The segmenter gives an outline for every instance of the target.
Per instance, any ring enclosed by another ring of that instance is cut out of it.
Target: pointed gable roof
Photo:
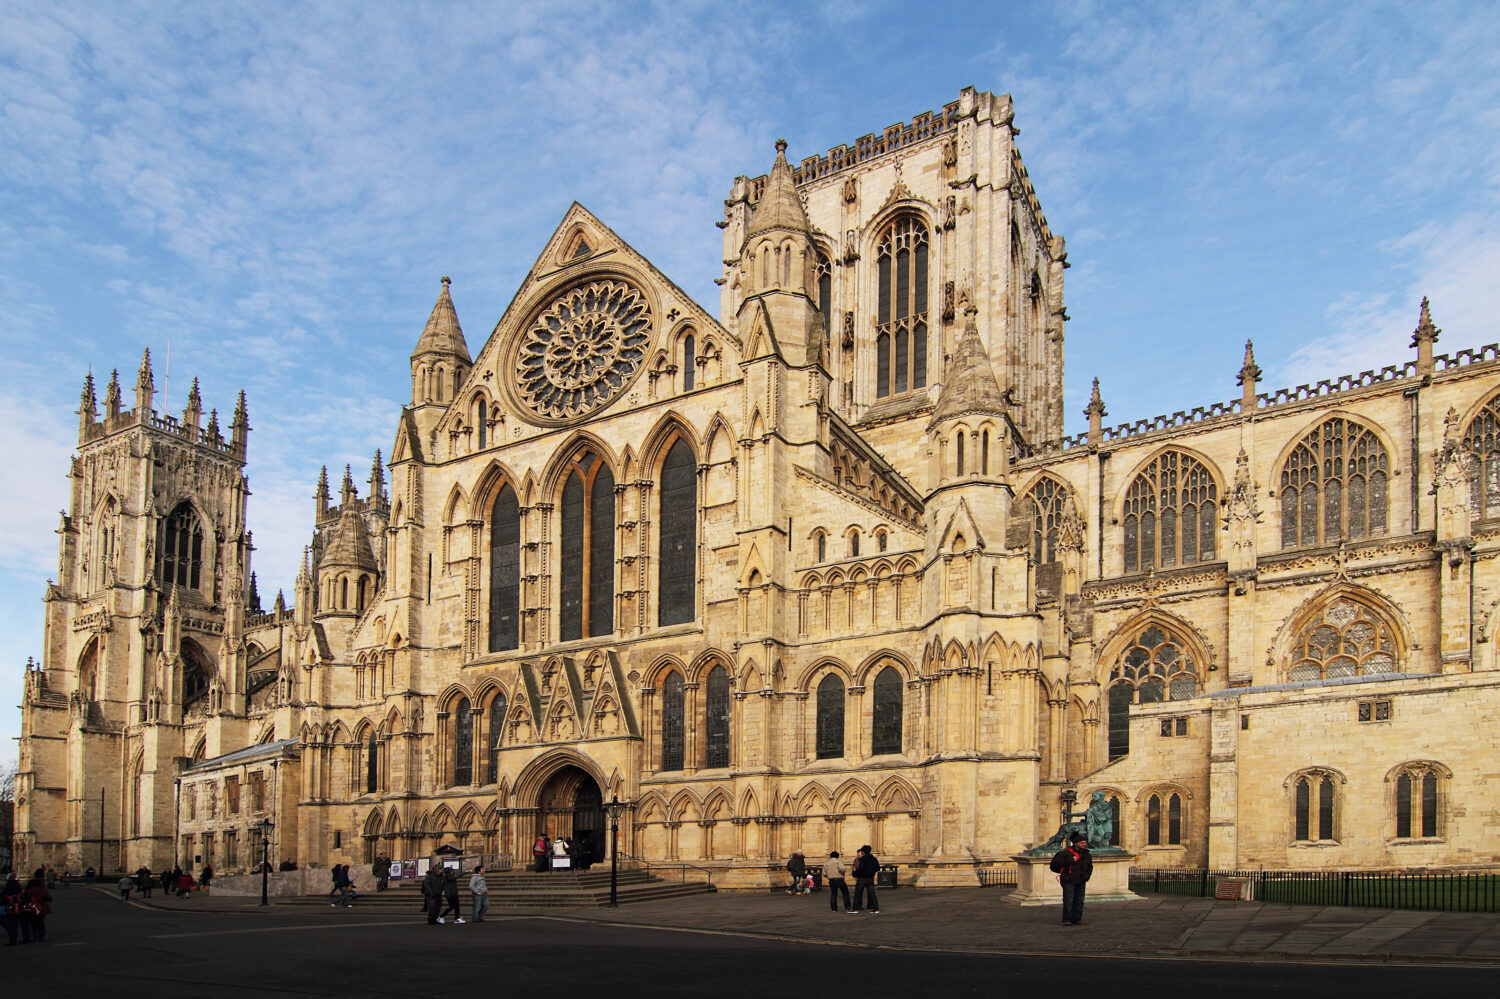
[[[319,568],[336,567],[354,567],[374,570],[379,567],[371,548],[363,520],[355,510],[352,504],[348,504],[341,514],[334,538],[319,562]]]
[[[791,170],[785,156],[787,144],[783,138],[776,142],[777,156],[766,184],[750,218],[745,238],[774,229],[779,229],[806,233],[810,229],[807,215],[797,194]]]
[[[971,311],[963,333],[948,369],[946,379],[929,426],[970,413],[984,413],[1003,415],[1006,411],[1006,403],[983,343],[980,339],[974,315]]]
[[[467,364],[471,359],[449,292],[451,280],[446,274],[442,279],[442,290],[432,309],[424,329],[413,352],[412,357],[432,353],[456,356]]]

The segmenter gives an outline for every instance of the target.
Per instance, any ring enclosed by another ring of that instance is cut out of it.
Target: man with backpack
[[[1058,874],[1062,892],[1063,908],[1062,925],[1081,925],[1086,923],[1082,916],[1086,885],[1092,874],[1092,859],[1085,836],[1076,831],[1069,835],[1069,846],[1055,854],[1050,863],[1050,870]]]

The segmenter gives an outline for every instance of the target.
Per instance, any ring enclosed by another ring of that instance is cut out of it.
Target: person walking
[[[879,861],[873,854],[870,845],[864,845],[859,848],[853,871],[856,886],[853,898],[853,905],[848,912],[858,912],[862,908],[864,893],[868,891],[868,910],[870,914],[878,914],[880,910],[875,887],[875,878],[879,869]]]
[[[33,877],[22,894],[24,917],[29,921],[31,942],[44,942],[46,938],[46,917],[51,914],[50,904],[53,896],[45,889],[43,877]]]
[[[1092,873],[1092,859],[1086,838],[1081,832],[1075,831],[1069,835],[1070,845],[1054,855],[1049,866],[1051,870],[1059,875],[1059,881],[1062,888],[1062,925],[1082,925],[1086,923],[1082,916],[1087,883]]]
[[[376,857],[372,865],[372,875],[376,883],[377,892],[385,891],[388,885],[390,862],[389,858],[382,855]]]
[[[806,865],[804,852],[796,849],[784,868],[791,874],[791,885],[787,893],[795,895],[801,893],[802,881],[806,873]]]
[[[472,902],[471,907],[471,922],[479,923],[484,921],[484,916],[489,907],[487,885],[484,875],[484,865],[477,865],[471,874],[469,881]]]
[[[543,873],[547,871],[549,862],[550,846],[546,836],[539,833],[533,845],[533,854],[537,872]]]
[[[847,882],[845,866],[841,860],[839,851],[832,851],[823,867],[823,877],[830,893],[830,905],[833,912],[839,912],[838,900],[841,893],[845,910],[851,910],[850,895]]]
[[[443,873],[443,889],[447,904],[438,921],[444,922],[443,916],[451,912],[454,917],[454,924],[463,924],[459,902],[459,893],[456,870],[445,867]]]
[[[208,891],[214,874],[211,865],[205,864],[201,871],[198,881],[201,887],[204,891]]]
[[[440,865],[435,864],[430,866],[423,879],[421,889],[424,901],[424,910],[427,914],[427,921],[429,925],[445,922],[440,915],[442,907],[443,877]]]
[[[161,886],[165,894],[170,897],[177,880],[181,873],[180,868],[169,870],[164,868],[160,876]]]
[[[0,886],[0,922],[7,936],[6,946],[15,946],[18,942],[18,934],[23,928],[24,922],[25,935],[19,942],[23,944],[30,942],[30,928],[21,912],[22,900],[22,887],[14,872],[9,872]]]
[[[49,863],[45,868],[44,880],[45,886],[49,892],[55,890],[57,881],[56,872]]]
[[[123,901],[128,902],[131,890],[135,887],[135,883],[130,876],[126,875],[120,878],[117,884],[117,888]]]

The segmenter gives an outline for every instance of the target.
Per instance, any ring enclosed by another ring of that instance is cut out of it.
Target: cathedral
[[[582,205],[569,208],[508,307],[471,355],[446,278],[410,356],[410,397],[365,478],[318,481],[296,587],[264,608],[251,569],[248,406],[241,393],[225,432],[194,386],[179,416],[157,395],[148,351],[127,404],[120,379],[84,384],[56,580],[45,588],[45,650],[25,678],[16,835],[19,865],[248,869],[264,856],[313,866],[425,857],[439,846],[526,858],[538,832],[607,849],[608,804],[621,802],[617,849],[632,860],[699,868],[727,888],[770,884],[790,851],[873,850],[913,885],[964,885],[1053,833],[1061,811],[1101,790],[1115,818],[1113,838],[1144,867],[1430,868],[1492,863],[1500,815],[1490,734],[1500,720],[1500,667],[1491,637],[1500,611],[1500,359],[1496,345],[1435,354],[1439,331],[1422,301],[1409,356],[1380,369],[1281,390],[1264,387],[1249,343],[1239,372],[1204,373],[1229,400],[1111,427],[1096,379],[1083,433],[1064,434],[1065,241],[1050,228],[1016,146],[1011,98],[966,88],[946,107],[793,163],[780,142],[768,175],[735,178],[724,204],[720,315],[711,315]]]

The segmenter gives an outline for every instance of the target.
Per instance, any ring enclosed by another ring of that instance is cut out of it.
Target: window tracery
[[[1199,687],[1199,668],[1184,640],[1159,625],[1152,624],[1145,627],[1135,641],[1120,657],[1111,669],[1107,699],[1108,709],[1107,734],[1109,759],[1113,761],[1129,753],[1129,709],[1132,703],[1144,704],[1191,698],[1197,695]]]
[[[1465,435],[1465,443],[1477,459],[1477,476],[1471,483],[1471,502],[1474,515],[1483,518],[1500,516],[1500,394],[1489,400],[1470,423]]]
[[[613,476],[606,463],[590,450],[584,450],[573,461],[563,488],[561,507],[561,532],[559,640],[567,641],[610,634],[613,630],[615,501]]]
[[[662,759],[661,770],[666,771],[681,771],[684,765],[685,731],[685,686],[682,674],[673,669],[664,679],[662,685]]]
[[[696,613],[697,511],[696,465],[692,451],[680,437],[670,448],[662,465],[660,511],[659,625],[663,626],[693,621]]]
[[[821,680],[816,693],[816,759],[834,759],[844,757],[845,686],[841,678],[830,672]]]
[[[1395,630],[1390,622],[1365,605],[1346,598],[1339,598],[1317,613],[1305,624],[1292,649],[1290,678],[1293,682],[1396,672],[1398,665],[1398,643]]]
[[[490,525],[490,572],[489,651],[496,652],[518,648],[520,635],[520,514],[517,494],[507,483],[500,491],[492,506]]]
[[[709,673],[706,683],[706,725],[705,768],[721,768],[730,766],[730,710],[731,700],[729,674],[723,666],[715,666]]]
[[[877,675],[873,685],[872,756],[902,753],[903,695],[903,685],[901,673],[894,666],[886,666]]]
[[[881,238],[877,250],[877,397],[884,397],[925,387],[928,322],[928,233],[924,224],[914,217],[904,216],[892,222]]]
[[[488,742],[488,758],[487,783],[493,784],[499,781],[499,750],[508,704],[504,692],[497,692],[490,702],[488,712],[487,738]]]
[[[1124,507],[1124,568],[1127,573],[1214,560],[1217,490],[1215,480],[1202,463],[1182,452],[1168,451],[1156,457],[1133,481],[1127,494]]]
[[[1333,417],[1303,438],[1288,457],[1281,475],[1282,546],[1288,548],[1335,542],[1346,537],[1354,540],[1386,533],[1389,461],[1385,448],[1371,430],[1353,421]]]
[[[1439,783],[1441,775],[1432,764],[1418,764],[1404,767],[1397,778],[1395,790],[1396,839],[1439,837]]]
[[[201,582],[203,531],[190,504],[185,501],[175,507],[164,523],[158,559],[158,581],[165,587],[178,586],[198,590]]]
[[[1335,784],[1333,778],[1325,773],[1310,773],[1297,778],[1294,789],[1294,841],[1299,842],[1330,841],[1334,839]]]
[[[453,734],[455,755],[453,777],[453,785],[466,785],[472,783],[473,773],[473,750],[474,722],[471,702],[466,696],[458,701],[453,713]]]
[[[1071,506],[1071,500],[1066,486],[1049,477],[1042,477],[1026,495],[1031,523],[1031,541],[1032,553],[1038,563],[1056,562],[1057,548],[1065,513]]]
[[[537,415],[553,422],[575,418],[607,405],[621,394],[642,367],[653,326],[651,310],[641,291],[619,280],[597,280],[560,294],[532,323],[520,337],[516,355],[519,393],[523,402]]]

